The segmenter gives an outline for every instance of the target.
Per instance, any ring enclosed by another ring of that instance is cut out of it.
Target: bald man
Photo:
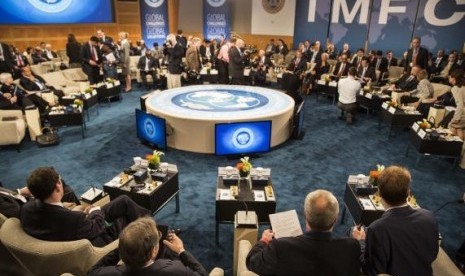
[[[317,190],[308,194],[305,200],[306,233],[296,237],[289,237],[274,239],[274,233],[270,230],[265,230],[260,241],[256,243],[247,256],[246,263],[248,269],[260,275],[358,275],[360,271],[360,246],[355,239],[347,238],[338,238],[333,235],[332,230],[337,220],[339,209],[337,200],[333,194],[325,190]]]

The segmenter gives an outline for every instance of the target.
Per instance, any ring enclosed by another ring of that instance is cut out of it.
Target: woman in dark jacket
[[[77,68],[81,66],[80,61],[80,55],[81,45],[76,39],[74,34],[70,33],[69,35],[68,33],[68,41],[66,45],[66,52],[69,59],[69,68]]]

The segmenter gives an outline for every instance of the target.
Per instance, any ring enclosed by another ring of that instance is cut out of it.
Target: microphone
[[[246,213],[246,219],[248,216],[248,207],[245,201],[243,199],[242,202],[244,204]]]

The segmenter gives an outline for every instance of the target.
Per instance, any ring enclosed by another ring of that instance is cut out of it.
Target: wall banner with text
[[[167,0],[140,0],[139,2],[140,4],[141,24],[142,38],[146,44],[149,48],[153,48],[153,43],[156,42],[161,46],[169,33],[168,16],[168,11]]]
[[[230,35],[231,18],[230,13],[230,0],[203,0],[203,32],[204,38],[209,39],[213,39],[218,38],[223,34],[227,39]]]

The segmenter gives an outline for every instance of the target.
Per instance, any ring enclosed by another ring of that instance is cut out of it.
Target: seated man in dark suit
[[[11,74],[7,73],[2,73],[0,76],[0,82],[1,86],[0,91],[0,95],[4,98],[9,99],[12,105],[21,109],[36,106],[38,107],[40,113],[45,112],[49,107],[49,103],[39,96],[33,93],[28,93],[16,85],[13,81]],[[6,104],[6,108],[2,108],[0,103],[0,109],[18,109],[13,107],[8,108]],[[1,99],[2,102],[5,103],[5,99]]]
[[[91,270],[88,275],[93,276],[116,275],[136,275],[140,276],[151,275],[208,275],[204,268],[195,257],[185,250],[182,240],[173,233],[168,234],[167,239],[163,240],[162,246],[166,246],[171,252],[168,252],[177,255],[173,258],[166,258],[166,256],[161,256],[160,247],[161,234],[152,218],[147,217],[138,219],[127,226],[120,235],[119,240],[119,249],[110,253],[99,261]],[[124,265],[117,265],[121,256]]]
[[[370,66],[369,65],[368,60],[365,56],[362,60],[361,65],[357,70],[357,76],[362,86],[364,86],[369,82],[376,82],[376,75],[374,67]]]
[[[27,187],[35,198],[35,200],[29,202],[22,206],[20,213],[21,226],[27,234],[39,239],[51,241],[72,241],[82,239],[87,239],[95,246],[104,246],[117,239],[120,232],[126,225],[140,217],[149,215],[150,211],[139,206],[128,197],[124,195],[117,198],[101,208],[97,206],[90,206],[81,211],[73,211],[63,207],[61,201],[64,194],[64,188],[60,177],[56,171],[50,167],[39,167],[30,174],[27,180]],[[109,226],[105,225],[108,221],[111,225]]]
[[[43,78],[39,76],[34,74],[30,69],[29,67],[24,67],[22,70],[22,76],[20,79],[20,85],[25,89],[29,91],[40,91],[51,90],[56,96],[60,98],[64,96],[64,95],[63,91],[56,89],[47,83]]]
[[[19,218],[20,208],[29,200],[33,200],[32,195],[28,188],[24,187],[20,189],[13,190],[5,188],[0,185],[0,213],[8,217],[15,217]],[[81,204],[78,198],[71,187],[65,184],[63,180],[62,180],[64,192],[61,202],[67,207],[74,207]]]
[[[436,259],[439,248],[438,239],[439,235],[437,222],[433,213],[421,208],[414,209],[407,204],[407,198],[410,192],[411,175],[405,167],[391,166],[381,171],[378,181],[378,189],[382,204],[386,211],[381,218],[373,222],[367,229],[366,234],[363,228],[354,227],[353,237],[360,240],[362,248],[362,264],[367,275],[387,274],[392,275],[414,275],[429,276],[433,275],[431,264]]]
[[[53,59],[58,57],[57,53],[56,52],[52,50],[52,48],[51,44],[46,44],[45,49],[46,50],[42,52],[42,56],[48,61],[52,61]]]
[[[147,90],[150,89],[147,82],[147,74],[151,75],[152,76],[153,84],[153,88],[157,87],[158,78],[157,80],[157,70],[159,67],[159,61],[153,57],[151,51],[146,49],[145,56],[141,56],[138,62],[137,66],[140,71],[140,75],[144,86]]]
[[[347,76],[349,71],[350,65],[348,62],[348,57],[345,53],[340,56],[340,60],[337,62],[332,74],[335,75],[339,77],[343,77]]]
[[[391,90],[399,89],[406,92],[416,89],[417,85],[418,85],[417,74],[421,69],[422,68],[418,66],[414,66],[409,73],[406,73],[390,87],[390,91]]]
[[[304,73],[307,68],[307,62],[303,55],[301,51],[296,51],[295,56],[291,61],[286,70],[291,72],[295,74],[300,76],[303,72]]]
[[[255,244],[247,256],[246,263],[248,269],[260,275],[358,275],[360,268],[360,247],[355,239],[347,238],[337,238],[332,233],[333,228],[337,220],[339,210],[339,206],[336,198],[330,192],[323,190],[317,190],[308,194],[305,200],[305,215],[307,228],[307,232],[299,236],[273,239],[274,233],[270,230],[265,230],[260,241]]]

